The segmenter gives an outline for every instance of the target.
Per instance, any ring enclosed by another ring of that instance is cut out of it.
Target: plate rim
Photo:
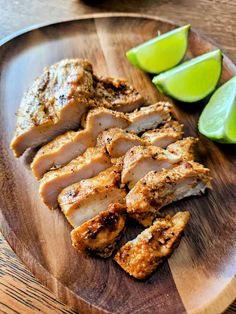
[[[127,13],[125,12],[104,12],[102,13],[96,13],[82,14],[72,18],[53,19],[47,22],[37,23],[29,25],[14,32],[0,39],[0,49],[6,44],[16,38],[38,29],[63,23],[66,23],[76,21],[92,19],[108,18],[117,17],[125,17],[151,19],[149,20],[161,21],[165,23],[171,24],[179,27],[187,23],[180,23],[174,20],[172,20],[158,16],[156,16],[149,14],[144,14],[132,12]],[[191,24],[191,31],[195,33],[201,35],[199,36],[217,48],[220,48],[223,56],[230,70],[236,73],[236,64],[229,58],[227,54],[225,54],[220,45],[218,45],[216,41],[199,30],[196,30]]]
[[[38,23],[29,25],[14,32],[0,39],[0,48],[5,44],[18,37],[27,33],[35,30],[39,28],[43,28],[49,26],[57,25],[57,24],[70,22],[82,20],[93,19],[105,18],[120,17],[126,17],[143,18],[160,21],[178,26],[180,26],[185,23],[178,23],[174,21],[164,18],[147,14],[132,13],[120,12],[111,12],[107,13],[95,13],[79,15],[73,18],[65,19],[64,18],[60,19],[51,20],[47,22]]]
[[[27,249],[25,243],[19,240],[5,219],[1,207],[0,208],[0,230],[3,236],[13,251],[26,268],[32,273],[35,278],[54,294],[57,298],[73,309],[78,310],[88,309],[92,310],[93,314],[102,313],[112,313],[96,305],[88,303],[84,298],[76,294],[62,283],[49,272],[41,264]],[[106,13],[95,13],[79,15],[70,19],[59,18],[45,22],[33,24],[18,30],[0,39],[0,50],[7,44],[16,38],[20,37],[35,30],[51,26],[55,26],[58,24],[74,22],[83,20],[121,17],[134,18],[141,18],[164,22],[176,26],[186,25],[183,23],[179,23],[174,20],[148,14],[117,12],[110,12]],[[228,283],[226,287],[207,304],[200,309],[195,309],[187,312],[190,314],[196,314],[215,313],[216,310],[221,313],[234,301],[235,296],[232,292],[236,287],[236,276],[234,276]],[[62,288],[66,291],[70,291],[70,295],[77,302],[76,306],[66,297],[61,298],[57,290]],[[191,30],[205,40],[215,46],[217,45],[215,41],[201,32],[192,27]],[[236,73],[236,66],[230,58],[222,51],[222,53],[229,69]],[[35,267],[39,267],[40,271],[36,273],[34,271]],[[56,282],[59,288],[59,289],[53,288]],[[28,261],[30,258],[33,263]]]

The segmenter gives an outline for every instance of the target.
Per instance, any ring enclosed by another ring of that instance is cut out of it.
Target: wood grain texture
[[[44,314],[53,313],[74,314],[79,313],[72,310],[57,299],[46,287],[41,284],[21,262],[6,242],[6,241],[0,233],[0,307],[0,312],[4,314],[28,313],[31,314],[39,312]],[[223,314],[234,314],[236,311],[236,307],[233,303]]]
[[[71,310],[61,302],[47,289],[25,268],[7,244],[1,234],[0,237],[0,313],[33,313],[38,312],[50,314],[55,313],[72,314],[77,312]]]
[[[150,279],[139,284],[127,276],[110,261],[106,262],[94,259],[86,259],[75,252],[70,245],[69,233],[70,229],[59,212],[51,212],[43,205],[37,193],[37,185],[29,169],[29,154],[16,161],[9,150],[8,146],[15,124],[13,117],[23,92],[34,78],[41,72],[41,68],[64,57],[86,57],[92,61],[98,73],[126,77],[152,102],[161,97],[150,83],[150,77],[130,65],[124,57],[124,51],[134,45],[155,35],[158,28],[163,32],[169,30],[174,25],[144,18],[113,17],[101,19],[91,19],[47,27],[27,34],[3,46],[0,52],[0,67],[1,75],[0,86],[2,133],[1,142],[1,206],[3,214],[2,218],[4,235],[31,270],[62,299],[83,312],[90,311],[97,312],[96,307],[114,312],[125,313],[150,313],[157,309],[162,313],[181,313],[197,308],[194,303],[186,304],[183,290],[176,276],[182,257],[175,254],[171,259],[170,265],[172,273],[167,263]],[[196,265],[215,280],[221,275],[226,276],[225,286],[234,275],[235,250],[234,245],[235,229],[233,199],[235,184],[233,173],[235,169],[235,153],[228,147],[214,144],[202,138],[202,157],[205,163],[212,171],[214,179],[214,190],[206,196],[185,201],[169,207],[169,212],[175,212],[180,205],[190,209],[193,216],[193,222],[189,228],[182,246],[178,251],[183,252],[185,244],[188,248],[186,258],[189,269],[188,284],[192,284],[191,275]],[[180,120],[185,123],[185,135],[196,135],[196,120],[200,111],[179,104],[177,112]],[[208,50],[212,47],[195,34],[191,34],[189,55],[193,56]],[[204,296],[205,287],[203,285],[201,307],[214,300],[212,295]],[[224,68],[223,80],[230,78],[233,65],[227,62],[229,66]],[[138,231],[134,227],[126,237],[131,237]],[[214,296],[218,295],[224,287],[217,287]],[[225,207],[225,197],[229,203]],[[138,30],[134,35],[133,29]]]

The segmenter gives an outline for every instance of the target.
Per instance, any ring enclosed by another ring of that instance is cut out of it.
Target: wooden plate
[[[32,158],[32,152],[28,152],[21,158],[17,160],[9,148],[16,120],[15,114],[23,93],[31,84],[33,79],[42,72],[42,68],[63,58],[79,57],[89,59],[94,65],[95,72],[101,75],[110,75],[127,78],[151,103],[163,97],[152,87],[150,76],[133,67],[124,56],[126,50],[156,35],[158,30],[163,33],[177,26],[173,23],[152,17],[128,14],[89,16],[73,21],[65,21],[55,24],[32,28],[2,42],[0,49],[0,144],[0,182],[1,192],[0,199],[2,232],[16,253],[40,281],[52,290],[62,301],[66,302],[82,313],[112,312],[119,313],[219,313],[234,300],[236,284],[234,278],[236,267],[235,263],[236,253],[235,243],[236,233],[236,209],[234,197],[235,191],[235,161],[236,153],[233,146],[216,144],[201,137],[202,162],[211,169],[213,179],[213,190],[201,197],[190,198],[169,206],[165,211],[173,213],[180,209],[189,209],[191,213],[191,220],[180,246],[168,261],[148,280],[139,282],[126,275],[111,259],[105,260],[83,257],[72,248],[70,241],[70,232],[71,228],[59,211],[50,211],[42,202],[38,194],[38,184],[31,173],[29,165]],[[196,135],[196,123],[203,104],[176,105],[178,119],[185,124],[185,135]],[[195,56],[213,49],[214,45],[195,32],[190,33],[188,56]],[[226,81],[236,73],[235,67],[229,59],[225,57],[222,81]],[[137,235],[138,228],[134,227],[129,229],[124,241]]]

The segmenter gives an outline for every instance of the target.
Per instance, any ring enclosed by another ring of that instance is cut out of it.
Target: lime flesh
[[[221,74],[222,62],[222,56],[220,50],[217,50],[210,52],[187,61],[180,65],[153,78],[153,82],[160,91],[178,100],[186,102],[194,102],[200,100],[204,98],[214,90],[216,86]]]
[[[190,28],[190,25],[186,25],[161,35],[142,44],[128,51],[126,54],[129,61],[144,71],[157,74],[161,72],[165,71],[173,67],[179,63],[183,58],[185,54],[187,48],[188,40],[188,32]]]
[[[199,121],[198,126],[200,133],[213,140],[223,143],[236,143],[236,76],[230,80],[220,87],[212,96],[210,100],[204,109],[200,117]]]

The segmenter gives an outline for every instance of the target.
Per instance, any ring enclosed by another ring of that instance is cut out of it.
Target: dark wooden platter
[[[200,145],[201,160],[211,171],[213,178],[213,190],[202,196],[184,200],[167,207],[164,212],[171,213],[184,209],[189,209],[191,213],[191,220],[180,246],[168,261],[148,280],[139,282],[126,275],[111,259],[105,260],[84,257],[73,249],[70,242],[70,232],[71,228],[59,211],[50,211],[42,202],[38,194],[38,184],[32,175],[29,167],[33,152],[29,151],[21,158],[17,160],[9,148],[9,143],[12,137],[16,120],[15,114],[24,91],[30,86],[33,79],[42,72],[43,67],[65,58],[77,57],[89,59],[94,65],[95,73],[127,78],[151,103],[163,98],[152,85],[150,77],[132,66],[125,57],[126,50],[156,35],[158,30],[163,33],[177,26],[173,23],[154,17],[131,14],[104,14],[43,26],[39,26],[24,31],[1,42],[0,51],[0,189],[1,229],[12,248],[37,278],[48,287],[63,301],[70,305],[81,313],[98,313],[102,312],[123,313],[220,313],[234,300],[236,288],[235,274],[236,266],[236,253],[235,240],[236,236],[235,175],[236,151],[234,146],[216,144],[202,137]],[[179,120],[185,124],[185,135],[197,135],[196,122],[205,102],[195,104],[176,104],[176,113]],[[192,30],[190,35],[188,55],[192,57],[214,49],[215,45],[210,41]],[[236,68],[229,59],[225,56],[222,78],[222,83],[236,74]],[[139,229],[133,225],[124,237],[123,242],[135,236]]]

